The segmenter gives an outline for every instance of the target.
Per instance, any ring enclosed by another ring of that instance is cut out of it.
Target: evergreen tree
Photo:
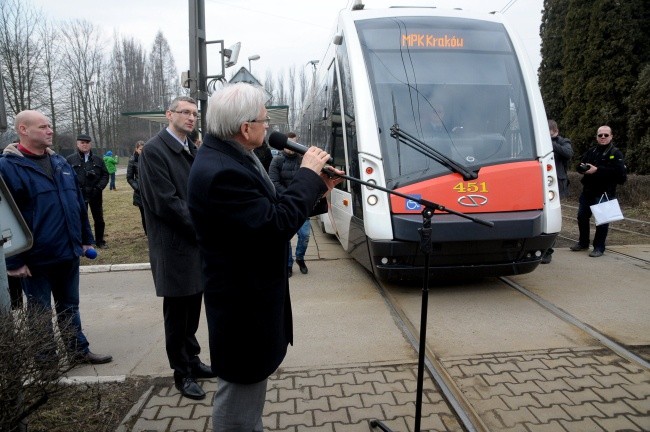
[[[626,161],[630,170],[640,174],[650,174],[650,100],[647,95],[650,95],[650,64],[646,64],[639,77],[639,79],[633,90],[628,102],[630,114],[628,124],[628,137],[631,143],[635,143],[634,146],[630,146],[626,156]]]
[[[565,105],[562,90],[564,80],[563,57],[564,46],[563,33],[565,18],[569,0],[545,0],[540,31],[541,41],[541,61],[539,69],[539,84],[548,118],[553,118],[560,122]],[[564,125],[560,124],[561,130]]]
[[[647,37],[642,26],[644,14],[639,14],[645,7],[642,3],[647,0],[570,0],[566,16],[564,32],[564,65],[565,75],[563,92],[566,103],[562,119],[567,135],[572,138],[578,154],[584,152],[594,141],[595,132],[598,126],[606,124],[612,127],[616,140],[616,145],[624,149],[627,142],[627,127],[628,109],[624,102],[630,94],[638,76],[644,54],[638,48],[638,44]]]

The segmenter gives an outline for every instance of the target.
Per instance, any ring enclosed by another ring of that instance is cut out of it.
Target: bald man
[[[6,259],[7,275],[19,278],[26,296],[29,310],[51,310],[51,297],[54,297],[57,318],[60,329],[70,329],[63,332],[69,359],[73,362],[100,364],[112,361],[112,356],[94,354],[89,349],[89,344],[82,330],[79,311],[79,259],[94,241],[84,201],[75,173],[65,159],[51,150],[53,135],[51,123],[46,116],[37,111],[27,110],[17,114],[15,118],[15,129],[19,139],[19,143],[7,145],[0,160],[0,171],[21,213],[33,235],[33,246],[29,250]],[[36,359],[45,361],[57,360],[58,356],[53,347],[42,348]]]

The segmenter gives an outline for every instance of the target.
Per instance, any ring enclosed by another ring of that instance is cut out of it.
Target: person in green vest
[[[116,190],[115,179],[115,174],[117,170],[116,166],[119,162],[118,156],[113,156],[112,151],[108,150],[105,154],[103,158],[104,163],[106,167],[110,177],[110,190]]]

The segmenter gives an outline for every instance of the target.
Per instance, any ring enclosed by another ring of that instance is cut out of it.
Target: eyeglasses
[[[262,119],[254,119],[249,121],[249,122],[254,123],[266,123],[267,125],[270,124],[271,118],[267,116],[266,118]]]
[[[185,110],[177,111],[171,110],[171,111],[182,115],[186,117],[190,117],[191,116],[197,118],[198,118],[199,114],[199,113],[195,111]]]
[[[610,136],[610,134],[598,134],[597,137],[600,138],[606,138]]]

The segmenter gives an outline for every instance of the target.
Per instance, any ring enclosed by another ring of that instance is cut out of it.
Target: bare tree
[[[266,103],[269,105],[274,105],[275,103],[275,96],[274,92],[275,86],[274,82],[275,83],[272,71],[267,69],[265,76],[264,85],[264,87],[268,94],[271,95],[271,99]]]
[[[149,76],[151,80],[154,104],[151,108],[157,107],[161,110],[165,109],[172,99],[179,94],[178,75],[168,42],[160,30],[156,35],[149,58]]]
[[[57,114],[59,110],[56,101],[60,98],[54,97],[57,92],[56,87],[60,77],[60,67],[61,63],[59,61],[60,55],[57,43],[59,33],[50,22],[45,21],[38,30],[39,38],[42,50],[41,71],[45,86],[45,102],[49,112],[49,116],[53,124],[55,143],[57,135],[57,122],[58,118]]]
[[[26,109],[39,108],[39,99],[36,94],[38,90],[37,81],[37,70],[40,59],[41,53],[37,39],[36,27],[42,20],[41,14],[30,7],[28,3],[17,0],[1,0],[0,5],[0,55],[3,78],[9,110],[15,114]]]
[[[276,78],[275,101],[275,105],[282,105],[286,104],[287,98],[285,82],[286,81],[285,77],[284,68],[277,74]]]
[[[33,306],[13,311],[0,311],[0,431],[12,431],[25,430],[26,419],[51,398],[55,397],[64,389],[59,384],[60,378],[81,362],[78,358],[64,354],[67,340],[75,337],[76,331],[70,320],[58,320],[58,331],[52,332],[52,310]]]
[[[286,86],[287,98],[287,103],[289,107],[288,118],[288,123],[289,129],[294,130],[297,111],[296,110],[300,96],[299,94],[296,94],[296,66],[294,65],[289,68],[288,73],[288,81]]]
[[[78,114],[82,116],[84,132],[91,133],[98,144],[101,148],[101,137],[97,135],[95,124],[92,118],[92,111],[90,96],[90,86],[94,85],[100,73],[102,64],[101,34],[93,24],[84,20],[74,20],[64,24],[61,30],[63,41],[62,49],[64,66],[68,71],[67,79],[71,90],[71,100],[77,104]]]
[[[301,120],[301,115],[303,108],[305,100],[308,97],[310,88],[309,88],[311,76],[314,75],[310,72],[308,76],[308,71],[306,67],[301,67],[298,78],[298,87],[300,90],[300,102],[296,112],[295,124],[294,127],[297,128],[299,127]]]
[[[138,140],[146,140],[155,132],[146,121],[121,116],[121,112],[140,112],[157,110],[162,108],[154,95],[152,81],[150,74],[151,70],[147,66],[147,54],[140,43],[133,39],[120,39],[117,35],[111,55],[110,68],[110,89],[111,100],[109,107],[112,114],[112,144],[121,150],[121,154],[130,154],[133,144]]]

